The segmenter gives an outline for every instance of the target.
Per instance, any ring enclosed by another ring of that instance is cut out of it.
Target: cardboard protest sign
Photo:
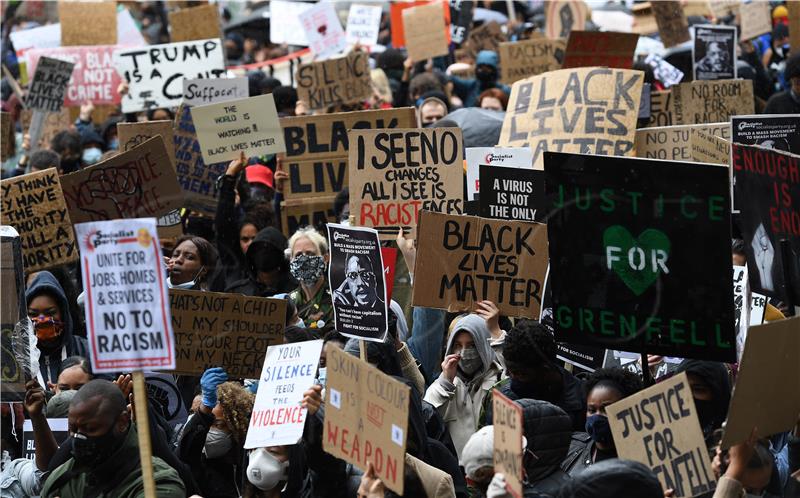
[[[532,76],[560,69],[566,46],[565,40],[554,40],[541,38],[535,39],[501,43],[498,50],[502,75],[502,82],[509,85],[519,80]]]
[[[731,140],[736,143],[746,145],[757,145],[761,147],[778,150],[800,155],[800,115],[796,114],[770,115],[735,116],[731,118],[732,135]]]
[[[289,237],[298,229],[305,226],[312,226],[321,231],[324,231],[326,223],[341,221],[336,216],[333,207],[335,196],[327,196],[323,197],[315,197],[308,199],[296,199],[293,201],[285,201],[281,203],[281,228],[283,234]]]
[[[183,206],[183,196],[162,137],[156,136],[129,151],[123,152],[106,160],[60,178],[72,223],[142,217],[158,217]]]
[[[34,432],[32,422],[29,418],[23,421],[23,446],[24,450],[23,458],[30,460],[35,460],[36,450]],[[48,418],[46,420],[52,434],[55,439],[57,444],[60,445],[69,437],[68,418]]]
[[[226,171],[228,163],[224,162],[209,164],[204,163],[203,158],[192,118],[191,109],[187,106],[181,106],[176,113],[174,131],[174,143],[177,175],[180,186],[185,196],[185,206],[204,213],[210,216],[215,216],[217,203],[216,179]]]
[[[522,498],[523,482],[523,435],[524,431],[522,407],[496,389],[492,389],[492,401],[493,405],[492,418],[494,430],[493,455],[493,465],[496,472],[502,473],[505,477],[507,490],[516,498]]]
[[[551,150],[609,155],[632,155],[635,131],[643,82],[643,73],[638,71],[604,68],[575,68],[551,72],[516,82],[513,86],[498,145],[518,147],[532,147],[535,169],[542,169],[544,151]]]
[[[304,392],[314,384],[323,344],[323,340],[313,340],[299,343],[272,345],[267,349],[245,442],[244,448],[247,449],[296,444],[302,436],[308,410],[301,406]]]
[[[739,7],[739,23],[741,30],[739,40],[749,40],[757,37],[765,33],[771,33],[773,28],[772,24],[771,7],[768,2],[758,1],[753,1],[749,2],[742,2]]]
[[[0,182],[2,193],[2,224],[12,226],[21,234],[20,238],[24,265],[27,272],[39,271],[75,261],[78,256],[68,211],[65,202],[57,170],[49,169],[7,179]]]
[[[54,136],[61,131],[70,128],[74,121],[70,117],[69,108],[63,107],[59,112],[51,113],[47,113],[45,117],[40,137],[39,144],[40,148],[48,148]],[[20,116],[20,121],[23,130],[29,130],[33,120],[33,111],[26,109],[22,109]]]
[[[650,7],[654,15],[660,37],[665,48],[669,48],[687,41],[691,39],[689,31],[687,18],[680,1],[673,0],[650,1]]]
[[[544,171],[480,165],[480,172],[481,186],[479,199],[480,217],[498,219],[543,222],[546,215],[545,211],[544,176]]]
[[[741,1],[739,0],[717,0],[708,3],[714,18],[718,21],[725,19],[732,21],[739,16],[739,12]]]
[[[438,56],[448,54],[448,45],[447,32],[449,28],[445,25],[441,2],[433,2],[426,5],[409,8],[403,11],[403,20],[405,36],[405,44],[409,57],[415,61],[421,61]]]
[[[154,218],[136,218],[132,219],[81,223],[75,225],[80,250],[83,287],[86,293],[85,300],[87,337],[91,351],[92,371],[99,373],[153,369],[175,369],[175,342],[167,306],[167,288],[160,245],[156,231],[156,223]]]
[[[227,162],[237,159],[243,154],[247,157],[252,157],[282,152],[286,150],[273,95],[267,94],[234,101],[192,107],[191,111],[197,137],[205,163]]]
[[[632,32],[642,35],[653,35],[658,33],[659,29],[651,7],[651,2],[645,2],[632,5],[631,11],[633,18],[631,29]]]
[[[603,367],[606,351],[605,349],[581,344],[556,343],[557,353],[557,359],[591,372]]]
[[[15,139],[14,123],[12,119],[11,113],[2,112],[0,115],[0,161],[4,162],[12,154],[12,150]]]
[[[800,328],[800,317],[795,317],[752,327],[749,331],[736,380],[721,445],[722,450],[748,439],[753,428],[757,426],[759,438],[790,430],[794,425],[800,412],[800,397],[790,394],[800,392],[800,336],[797,332]]]
[[[389,25],[392,27],[391,32],[391,45],[396,48],[401,48],[405,46],[405,34],[403,20],[403,11],[410,8],[431,3],[429,0],[411,0],[410,1],[400,2],[392,2],[390,5],[390,20]]]
[[[74,67],[73,63],[47,57],[41,57],[38,61],[33,79],[25,100],[25,105],[27,109],[49,112],[57,112],[62,108],[64,101],[64,95]]]
[[[282,344],[286,318],[285,313],[286,301],[282,299],[243,296],[238,294],[170,289],[169,294],[169,304],[176,341],[176,365],[173,369],[175,373],[200,376],[207,368],[222,366],[230,376],[237,378],[257,378],[261,372],[268,345]]]
[[[730,212],[727,168],[714,165],[556,153],[547,153],[545,161],[546,191],[552,207],[547,226],[550,256],[550,278],[557,340],[579,344],[591,344],[619,350],[720,361],[734,361],[735,355],[730,264]],[[704,247],[702,255],[695,248]]]
[[[350,7],[346,28],[346,43],[349,45],[359,44],[363,46],[369,47],[376,46],[379,34],[382,9],[380,5],[366,5],[353,3]]]
[[[709,80],[732,79],[737,78],[736,57],[737,36],[735,26],[700,25],[693,27],[695,35],[692,47],[693,75],[693,80]]]
[[[319,2],[299,15],[299,19],[305,32],[309,48],[319,58],[325,58],[344,51],[347,47],[346,37],[333,3],[325,2]]]
[[[166,214],[157,218],[157,229],[160,240],[170,239],[175,240],[184,234],[181,214],[181,210],[173,210]]]
[[[606,407],[606,411],[619,458],[634,460],[646,465],[656,474],[664,489],[673,489],[675,497],[692,497],[712,491],[715,487],[715,479],[701,429],[696,408],[687,376],[685,372],[668,379]]]
[[[30,348],[35,347],[36,339],[31,337],[34,333],[32,324],[27,318],[27,305],[25,297],[26,288],[20,235],[13,227],[4,225],[0,229],[0,282],[3,292],[3,298],[0,302],[0,358],[4,367],[0,370],[0,400],[4,402],[22,402],[26,393],[25,382],[31,378],[30,363]]]
[[[532,152],[530,148],[524,148],[520,147],[512,148],[490,147],[468,147],[465,151],[465,156],[467,167],[467,200],[471,201],[475,199],[480,190],[480,184],[479,169],[481,165],[498,166],[509,168],[531,168],[532,162]]]
[[[491,21],[471,30],[468,37],[467,46],[475,55],[482,50],[488,50],[497,52],[500,44],[507,41],[507,37],[503,32],[500,25],[496,21]]]
[[[388,329],[386,286],[383,270],[383,260],[377,231],[371,229],[328,223],[327,227],[330,243],[330,256],[328,270],[328,278],[333,304],[336,330],[345,336],[380,342],[385,340]]]
[[[726,122],[679,126],[654,127],[638,129],[635,136],[636,156],[642,158],[693,161],[691,139],[693,130],[699,130],[707,134],[726,139],[730,139],[730,125]]]
[[[117,41],[117,21],[116,2],[91,2],[65,1],[58,1],[58,16],[61,26],[61,46],[89,45],[115,45]]]
[[[356,51],[344,56],[300,65],[296,72],[298,99],[304,102],[312,109],[322,109],[332,105],[357,102],[369,98],[372,94],[372,86],[368,61],[370,56],[364,52]]]
[[[673,102],[673,108],[674,124],[682,124],[715,123],[725,121],[729,121],[732,116],[754,114],[754,108],[753,81],[745,79],[735,80],[697,81],[687,83],[682,83],[671,87]]]
[[[630,70],[633,66],[633,56],[640,36],[634,33],[587,31],[572,30],[567,41],[564,58],[561,65],[561,69],[579,67],[603,66]]]
[[[720,138],[709,132],[702,127],[690,128],[690,140],[691,160],[695,162],[700,162],[724,165],[728,165],[730,156],[730,143]]]
[[[790,41],[790,46],[796,53],[799,49],[800,45],[800,2],[794,0],[786,2],[786,6],[788,10],[788,22]]]
[[[474,309],[475,303],[482,300],[492,300],[503,315],[539,319],[543,286],[548,263],[546,225],[519,221],[493,220],[470,216],[454,216],[441,213],[424,211],[420,220],[416,266],[414,272],[413,305],[457,311]]]
[[[226,72],[221,41],[217,39],[200,40],[148,46],[147,50],[136,48],[116,50],[113,55],[114,63],[118,71],[129,84],[129,91],[122,99],[122,112],[127,113],[138,112],[161,107],[177,107],[183,98],[182,81],[187,78],[219,78]]]
[[[366,362],[344,352],[339,347],[332,347],[327,350],[328,365],[326,386],[323,449],[335,457],[340,458],[364,470],[372,463],[376,474],[389,489],[403,496],[403,483],[410,391],[410,387],[385,374]]]
[[[212,4],[208,4],[189,8],[183,8],[169,12],[170,40],[172,43],[179,42],[220,38],[222,32],[220,26],[219,6]]]
[[[52,49],[34,49],[26,52],[28,74],[33,75],[40,59],[45,56],[73,62],[74,66],[64,97],[64,106],[80,106],[90,99],[95,105],[108,104],[120,104],[120,96],[117,90],[122,79],[114,67],[112,53],[120,47],[114,46],[84,46],[82,47],[64,47]]]
[[[306,38],[305,32],[299,18],[300,14],[306,10],[314,7],[314,3],[299,2],[286,0],[271,0],[269,5],[270,11],[270,42],[276,44],[284,44],[302,46],[307,46],[308,42]]]
[[[348,133],[350,142],[349,160],[350,208],[356,225],[375,228],[384,240],[393,240],[401,227],[405,231],[416,227],[420,210],[426,210],[459,215],[463,212],[463,142],[460,128],[430,128],[426,129],[369,130],[352,130]]]
[[[284,188],[284,197],[288,200],[303,199],[334,195],[348,185],[347,165],[349,150],[349,140],[347,129],[362,129],[411,128],[416,126],[415,108],[397,108],[399,109],[376,110],[280,118],[280,124],[283,129],[286,154],[281,166],[289,173],[289,180]]]
[[[174,136],[172,122],[168,120],[156,120],[151,121],[132,123],[117,122],[117,137],[119,141],[119,151],[122,152],[128,151],[152,138],[156,136],[161,136],[164,142],[171,163],[175,168]]]
[[[449,0],[450,28],[450,38],[453,43],[458,44],[462,44],[467,38],[474,14],[474,10],[475,6],[474,2],[459,0]]]
[[[546,3],[546,22],[545,33],[547,38],[554,39],[560,38],[567,39],[572,30],[584,30],[589,11],[587,5],[581,0],[576,1],[568,0],[557,0]]]
[[[654,77],[658,80],[663,83],[666,88],[670,87],[681,82],[684,76],[684,73],[657,54],[651,53],[645,58],[645,63],[649,65],[653,70]],[[668,92],[663,92],[668,95]]]
[[[197,79],[185,79],[183,82],[183,103],[192,106],[216,103],[247,98],[249,95],[248,80],[245,76],[235,78]]]
[[[748,146],[733,143],[731,153],[731,169],[734,181],[734,198],[740,210],[739,224],[745,244],[751,287],[753,291],[770,296],[778,297],[785,302],[793,302],[786,297],[791,287],[795,296],[800,296],[800,261],[797,256],[800,252],[800,156],[755,146]],[[782,240],[788,240],[790,257],[784,257],[780,245]]]

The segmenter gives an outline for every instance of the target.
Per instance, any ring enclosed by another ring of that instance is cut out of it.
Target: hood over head
[[[489,343],[491,335],[484,319],[478,315],[474,314],[470,314],[458,319],[448,339],[446,347],[446,354],[452,354],[453,346],[456,335],[461,331],[466,331],[471,335],[476,349],[481,359],[482,365],[481,370],[472,378],[479,378],[489,369],[496,359],[496,355]]]
[[[514,401],[523,408],[523,418],[524,434],[527,439],[527,447],[537,458],[528,458],[525,468],[528,481],[532,483],[543,479],[559,469],[561,463],[567,455],[570,446],[572,434],[572,420],[566,412],[557,406],[545,401],[529,399],[522,399]]]
[[[483,50],[478,53],[476,60],[476,65],[488,65],[493,67],[497,70],[499,63],[499,58],[497,53],[493,51],[487,50]]]
[[[681,362],[676,369],[675,374],[683,372],[690,373],[702,378],[709,387],[713,394],[713,401],[712,399],[713,410],[706,426],[700,428],[704,431],[704,436],[708,436],[710,432],[719,427],[726,420],[731,398],[731,386],[727,368],[721,363],[717,362],[687,359]]]
[[[70,310],[66,295],[62,287],[54,275],[47,271],[42,271],[37,273],[26,290],[25,295],[27,305],[36,297],[42,294],[46,294],[54,298],[61,314],[61,320],[64,324],[64,328],[60,338],[60,345],[70,344],[73,332],[73,321],[70,314]]]
[[[629,460],[611,459],[593,464],[564,484],[557,494],[557,498],[592,498],[600,496],[607,497],[653,498],[663,498],[663,492],[660,482],[651,470],[643,464]]]
[[[287,247],[287,239],[280,231],[273,227],[267,227],[258,232],[248,249],[246,256],[250,270],[255,275],[259,271],[269,272],[279,268],[283,271],[288,271],[288,261],[286,258],[285,251]]]

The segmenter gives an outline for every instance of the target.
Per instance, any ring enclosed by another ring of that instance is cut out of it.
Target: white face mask
[[[171,277],[168,277],[166,282],[169,289],[178,289],[189,290],[195,287],[197,283],[198,278],[204,267],[201,267],[198,272],[192,280],[179,284],[173,284],[171,281]]]
[[[257,488],[264,491],[273,489],[282,481],[287,480],[289,461],[280,462],[265,448],[257,448],[250,453],[247,471],[247,480]]]

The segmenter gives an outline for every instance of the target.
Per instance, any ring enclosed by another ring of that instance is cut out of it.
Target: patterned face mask
[[[311,285],[317,282],[324,273],[325,269],[325,262],[323,256],[300,254],[293,259],[290,263],[290,271],[293,277],[305,285]]]

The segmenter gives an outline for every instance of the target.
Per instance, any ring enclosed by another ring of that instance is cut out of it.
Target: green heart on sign
[[[636,240],[624,226],[615,225],[606,229],[603,236],[607,268],[615,271],[630,290],[638,296],[647,290],[658,278],[659,272],[668,273],[667,261],[670,249],[670,241],[664,233],[655,229],[645,229]]]

